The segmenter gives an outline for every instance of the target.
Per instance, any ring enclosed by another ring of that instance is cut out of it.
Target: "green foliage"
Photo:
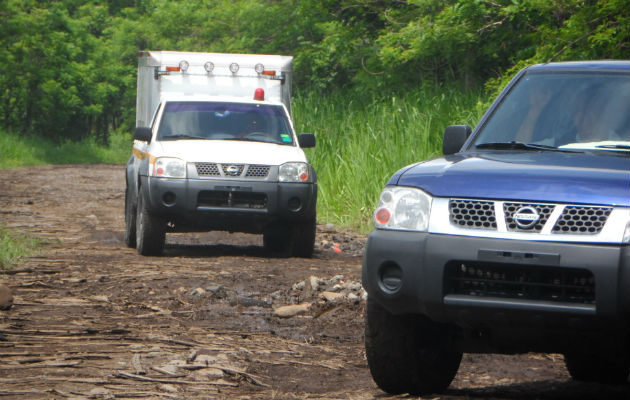
[[[42,240],[29,234],[19,232],[15,230],[11,230],[2,224],[0,224],[0,271],[11,268],[23,261],[24,259],[37,253],[42,244]]]
[[[0,130],[0,169],[13,168],[32,165],[58,164],[95,163],[125,163],[130,155],[130,149],[132,141],[131,134],[123,131],[118,131],[110,133],[109,145],[103,145],[93,138],[87,138],[80,141],[73,141],[68,139],[60,141],[43,138],[32,135],[20,135]]]
[[[488,88],[493,91],[524,64],[557,60],[604,58],[626,59],[630,49],[630,20],[626,0],[563,0],[552,2],[541,0],[413,0],[392,2],[380,0],[210,0],[195,1],[177,0],[66,0],[60,1],[6,0],[0,3],[0,59],[0,127],[59,140],[93,138],[100,143],[107,144],[110,132],[120,129],[132,130],[134,122],[136,54],[141,49],[290,54],[295,57],[296,86],[304,91],[325,93],[342,88],[400,96],[428,82],[434,84],[457,81],[470,90],[490,80]]]

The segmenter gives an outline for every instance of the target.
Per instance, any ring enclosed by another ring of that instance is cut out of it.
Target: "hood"
[[[175,157],[190,162],[240,163],[248,164],[279,165],[286,162],[307,162],[305,154],[299,147],[293,146],[268,143],[243,141],[205,140],[178,140],[174,141],[158,141],[151,152],[155,157],[164,156]]]
[[[608,154],[556,152],[529,152],[498,151],[485,153],[462,153],[412,165],[397,172],[390,181],[390,185],[418,187],[437,197],[455,197],[523,201],[549,202],[630,206],[630,158],[626,155],[621,156]]]

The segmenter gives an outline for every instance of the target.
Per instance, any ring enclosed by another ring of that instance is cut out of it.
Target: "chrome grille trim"
[[[220,164],[224,176],[229,177],[240,177],[242,174],[244,170],[245,166],[244,164]],[[235,169],[235,172],[232,172],[232,169]]]
[[[628,244],[627,239],[624,243],[624,232],[626,228],[626,224],[630,224],[630,207],[618,207],[582,204],[554,204],[539,202],[521,202],[481,199],[447,198],[434,197],[432,201],[432,206],[428,230],[431,233],[487,238],[507,239],[512,240],[585,243]],[[542,229],[538,231],[526,230],[510,230],[507,224],[507,217],[504,213],[504,203],[534,204],[549,205],[553,206],[553,210],[547,215],[547,220]],[[489,202],[494,204],[494,210],[496,221],[496,228],[480,228],[464,226],[453,222],[452,209],[452,201],[473,202]],[[590,210],[602,219],[606,216],[606,221],[594,221],[591,227],[588,227],[587,232],[582,232],[578,229],[573,230],[556,228],[556,223],[567,218],[564,214],[573,215],[583,209],[588,214]]]
[[[196,162],[193,163],[198,177],[202,178],[211,177],[217,177],[230,179],[239,178],[265,179],[269,176],[271,169],[271,165],[262,165],[254,164],[250,165],[246,164],[231,164],[227,163],[223,164],[219,163]],[[230,170],[235,170],[231,172]]]
[[[551,204],[531,203],[504,202],[503,205],[506,225],[508,230],[512,231],[535,232],[541,232],[553,211],[555,206]],[[534,226],[530,229],[522,229],[515,223],[514,215],[518,210],[525,207],[530,207],[536,210],[540,217]]]

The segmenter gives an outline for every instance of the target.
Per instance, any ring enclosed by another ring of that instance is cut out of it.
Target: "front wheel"
[[[138,253],[145,256],[156,255],[160,255],[163,251],[165,240],[165,224],[162,219],[151,214],[146,207],[144,196],[139,189],[136,225],[136,246]]]
[[[422,395],[442,392],[448,387],[456,374],[462,357],[462,352],[456,349],[456,330],[449,325],[437,323],[421,315],[392,315],[379,304],[368,297],[366,312],[365,341],[366,355],[371,374],[377,385],[384,391],[391,394],[408,393],[414,395]]]
[[[294,256],[305,258],[312,258],[316,236],[316,217],[311,220],[304,223],[295,224],[293,227],[293,246],[292,251]]]
[[[316,232],[316,219],[314,218],[306,222],[295,223],[291,225],[287,224],[279,224],[268,228],[263,234],[263,242],[265,249],[269,252],[276,253],[286,257],[294,256],[296,257],[309,258],[313,255]]]
[[[565,354],[565,364],[571,376],[575,380],[596,382],[606,384],[625,384],[629,383],[630,365],[630,361],[627,353],[614,355],[604,354],[583,354],[579,352],[572,352]]]
[[[132,201],[130,191],[130,187],[128,186],[126,187],[125,196],[125,243],[129,248],[136,248],[136,208]]]

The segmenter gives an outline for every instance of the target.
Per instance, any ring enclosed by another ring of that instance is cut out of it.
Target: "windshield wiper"
[[[613,144],[609,144],[607,145],[597,145],[594,147],[598,148],[609,149],[626,150],[630,150],[630,145]]]
[[[556,147],[552,146],[537,144],[529,144],[521,142],[512,141],[508,142],[496,142],[484,143],[476,145],[475,148],[480,149],[499,149],[522,150],[535,150],[558,151],[568,151],[565,149],[560,149]]]
[[[172,134],[170,135],[164,136],[160,139],[163,140],[168,140],[187,139],[208,139],[204,137],[203,137],[185,134]]]

